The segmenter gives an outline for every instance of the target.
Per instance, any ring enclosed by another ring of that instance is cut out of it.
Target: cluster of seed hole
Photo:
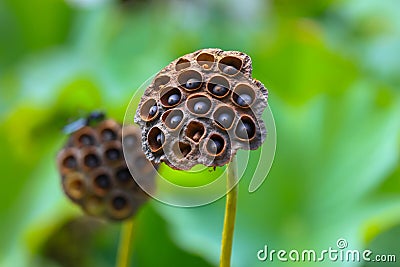
[[[177,169],[189,169],[198,164],[203,164],[207,166],[222,166],[230,161],[238,149],[257,149],[265,139],[266,131],[261,115],[267,105],[267,91],[261,82],[251,78],[252,66],[250,57],[244,53],[233,51],[225,51],[218,49],[204,49],[183,56],[171,63],[158,73],[146,90],[135,115],[135,121],[142,128],[142,137],[143,149],[148,159],[157,163],[163,161],[171,167]]]
[[[136,211],[148,198],[132,177],[126,163],[132,164],[135,168],[135,175],[147,180],[149,184],[153,183],[155,169],[152,164],[146,158],[141,149],[140,141],[141,135],[139,128],[132,126],[123,127],[113,120],[104,120],[95,127],[86,126],[73,133],[69,138],[67,143],[57,156],[58,167],[62,178],[62,185],[65,192],[68,197],[90,215],[116,220],[123,220],[133,215]],[[124,157],[121,141],[127,149]],[[124,131],[124,136],[122,141],[122,128]]]

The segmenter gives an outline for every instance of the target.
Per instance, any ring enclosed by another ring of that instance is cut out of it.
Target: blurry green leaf
[[[15,0],[5,0],[0,3],[0,36],[2,37],[0,43],[0,70],[6,66],[14,65],[21,60],[25,56],[29,55],[33,52],[39,51],[54,46],[59,45],[67,40],[68,34],[70,29],[71,15],[71,11],[63,0],[35,0],[31,1]]]
[[[152,209],[144,209],[142,216],[143,216],[137,224],[137,238],[134,244],[134,259],[133,266],[137,266],[150,267],[154,266],[167,267],[172,265],[177,266],[192,266],[205,267],[212,266],[201,258],[200,252],[194,251],[190,253],[185,252],[186,249],[183,250],[174,244],[171,234],[168,230],[167,224],[162,217],[161,217]]]
[[[306,19],[296,20],[282,21],[282,26],[278,28],[279,32],[278,36],[274,36],[273,44],[265,34],[261,36],[259,42],[271,42],[266,49],[259,49],[250,54],[253,56],[254,76],[265,83],[266,87],[271,89],[275,95],[281,98],[294,103],[302,103],[322,93],[328,93],[334,96],[339,94],[348,88],[357,76],[357,70],[351,61],[336,53],[328,48],[323,41],[322,30],[316,22]]]

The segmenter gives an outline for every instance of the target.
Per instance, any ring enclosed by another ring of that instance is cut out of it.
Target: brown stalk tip
[[[267,106],[267,91],[262,83],[252,78],[252,65],[250,57],[244,53],[236,51],[224,51],[220,49],[203,49],[180,57],[162,69],[147,88],[139,104],[135,118],[142,131],[143,149],[147,158],[157,163],[163,162],[175,169],[187,170],[198,164],[203,164],[209,166],[220,166],[230,162],[238,149],[256,149],[264,142],[266,135],[266,129],[261,117],[264,110]],[[148,111],[150,100],[152,105],[164,107],[157,110],[158,114],[148,120],[147,114],[143,114],[143,110]],[[160,81],[165,82],[160,86]]]

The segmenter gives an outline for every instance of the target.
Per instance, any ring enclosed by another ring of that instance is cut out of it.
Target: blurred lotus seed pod
[[[94,216],[114,220],[124,220],[134,215],[139,207],[148,199],[148,195],[140,188],[132,176],[141,181],[146,181],[147,190],[154,188],[154,177],[156,170],[151,162],[146,159],[141,148],[141,132],[139,128],[134,126],[127,126],[123,127],[116,121],[102,117],[97,118],[96,124],[91,123],[91,118],[96,114],[92,113],[87,119],[80,119],[81,126],[76,122],[71,124],[74,131],[70,135],[65,146],[58,152],[57,163],[61,177],[63,190],[68,197],[88,214]],[[130,166],[135,166],[135,169],[130,172],[125,161],[129,161]],[[123,153],[122,148],[122,142],[129,149]],[[126,132],[122,141],[122,131]]]
[[[266,137],[267,131],[261,117],[264,110],[267,106],[268,92],[262,83],[252,78],[252,65],[250,57],[242,52],[232,51],[224,51],[220,49],[204,49],[183,56],[173,61],[158,73],[146,89],[139,104],[134,120],[142,130],[142,137],[143,149],[147,158],[156,163],[163,162],[175,169],[187,170],[198,164],[209,166],[222,166],[230,162],[238,149],[256,149],[262,144]]]

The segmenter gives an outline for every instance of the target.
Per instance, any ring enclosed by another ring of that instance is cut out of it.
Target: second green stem
[[[235,222],[237,202],[238,191],[237,179],[237,173],[236,158],[234,157],[232,161],[228,166],[227,175],[227,187],[228,191],[232,186],[232,188],[227,194],[226,198],[225,213],[223,229],[222,236],[221,248],[220,263],[220,267],[230,267],[231,263],[231,259],[233,239]]]

